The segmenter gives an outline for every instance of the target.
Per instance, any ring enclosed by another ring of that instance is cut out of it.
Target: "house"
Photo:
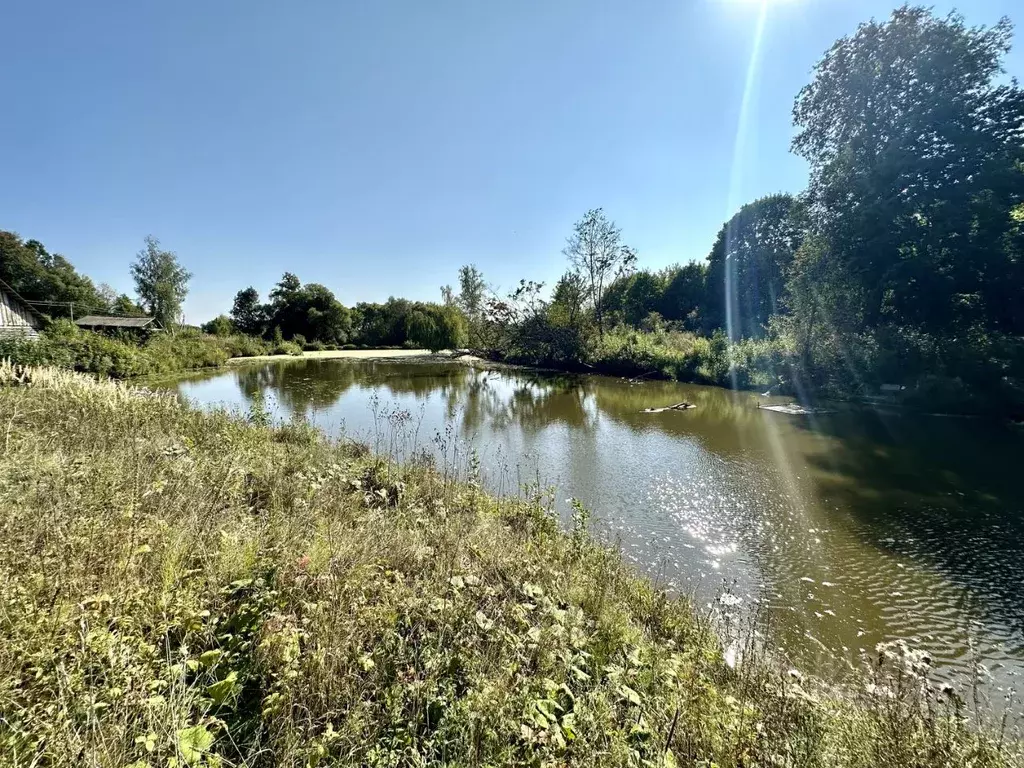
[[[159,326],[152,317],[129,317],[94,315],[87,315],[75,321],[76,325],[82,328],[94,331],[125,331],[146,333],[159,330]]]
[[[4,282],[0,280],[0,338],[21,337],[33,338],[37,337],[43,325],[43,316],[18,295],[16,291]]]

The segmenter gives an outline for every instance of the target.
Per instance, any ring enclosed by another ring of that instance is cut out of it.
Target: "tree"
[[[406,315],[405,326],[407,339],[418,346],[435,351],[457,348],[465,342],[465,318],[457,307],[432,304],[418,304]]]
[[[142,306],[165,328],[171,328],[182,320],[182,306],[188,292],[188,283],[192,276],[178,261],[176,254],[170,251],[161,250],[159,241],[150,234],[145,239],[145,248],[138,252],[136,261],[131,265],[131,272],[136,284],[136,291]]]
[[[106,283],[101,283],[97,289],[97,293],[103,302],[105,311],[109,311],[112,309],[118,298],[118,293],[113,287]]]
[[[309,341],[318,341],[338,344],[347,342],[352,334],[352,314],[338,301],[330,290],[322,285],[314,283],[303,285],[296,275],[286,272],[270,293],[271,302],[266,311],[268,315],[267,324],[288,339],[299,336]],[[243,310],[258,302],[258,294],[238,294],[243,300]]]
[[[694,262],[681,266],[677,266],[666,270],[664,275],[666,283],[661,299],[661,305],[658,310],[667,321],[681,322],[690,330],[697,330],[701,321],[700,314],[706,312],[707,268],[705,264]]]
[[[453,289],[451,285],[443,285],[440,289],[442,297],[442,303],[446,306],[454,305],[456,301]]]
[[[458,303],[460,307],[470,319],[478,319],[483,310],[483,303],[486,289],[486,285],[482,273],[474,264],[462,266],[459,271],[459,282],[460,290],[458,298]]]
[[[474,265],[463,265],[459,271],[459,294],[455,303],[464,313],[467,323],[467,333],[469,343],[474,346],[481,346],[484,339],[484,321],[485,299],[487,288],[482,272]]]
[[[797,131],[792,148],[811,164],[811,183],[808,191],[823,258],[834,262],[824,271],[843,283],[855,286],[864,303],[862,314],[867,328],[901,324],[933,332],[959,332],[976,325],[1021,332],[1016,315],[1005,311],[1023,287],[1017,256],[1007,236],[1011,213],[1024,194],[1024,140],[1024,96],[1015,82],[1001,83],[997,80],[1013,31],[1007,19],[990,28],[968,28],[958,13],[939,18],[924,8],[902,6],[887,21],[862,24],[853,35],[838,40],[815,67],[813,80],[798,95],[793,113]]]
[[[142,317],[146,316],[146,311],[127,295],[122,293],[116,297],[109,310],[114,316],[133,317]]]
[[[259,294],[255,288],[251,286],[238,292],[235,296],[230,316],[237,329],[243,333],[254,336],[261,336],[267,331],[267,309],[260,301]]]
[[[229,316],[222,314],[202,325],[202,329],[204,333],[219,336],[229,336],[236,332],[237,329]]]
[[[762,198],[744,206],[723,226],[708,257],[707,283],[707,330],[725,328],[732,342],[744,338],[759,338],[765,335],[770,317],[779,313],[789,265],[803,237],[802,206],[790,195],[778,194]]]
[[[620,242],[620,230],[605,217],[602,209],[591,209],[576,223],[563,251],[574,270],[584,278],[590,302],[594,308],[598,326],[599,334],[603,335],[604,294],[607,285],[617,277],[631,272],[636,262],[636,252]]]
[[[587,292],[585,283],[579,272],[567,271],[559,280],[554,289],[551,302],[547,307],[547,323],[550,335],[548,357],[560,362],[585,360],[588,355],[588,346],[592,333],[593,323],[587,316],[585,308]]]
[[[271,291],[269,296],[272,307],[279,307],[288,304],[294,297],[301,287],[301,282],[295,274],[289,272],[285,272],[280,280]]]
[[[614,279],[606,290],[603,303],[605,315],[614,312],[620,313],[622,321],[636,327],[649,313],[659,310],[666,283],[664,275],[655,273],[649,270],[642,270]]]
[[[23,241],[15,232],[0,231],[0,279],[7,283],[25,299],[31,302],[40,302],[36,307],[46,314],[56,317],[108,311],[108,296],[100,292],[89,278],[78,273],[69,261],[59,254],[50,254],[40,241],[33,240]]]

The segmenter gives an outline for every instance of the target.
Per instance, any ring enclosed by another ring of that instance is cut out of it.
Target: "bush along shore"
[[[427,461],[400,465],[353,445],[333,444],[307,424],[268,425],[265,414],[200,413],[172,397],[65,371],[0,365],[0,606],[0,764],[126,766],[504,765],[767,766],[1022,766],[1019,743],[973,721],[957,693],[929,684],[926,660],[907,652],[883,653],[856,691],[842,692],[777,666],[752,649],[736,664],[727,664],[710,619],[631,572],[614,551],[587,536],[587,514],[579,507],[570,530],[562,531],[540,490],[501,500],[483,492],[470,473],[440,472]]]
[[[239,334],[217,336],[190,329],[180,329],[170,333],[158,333],[145,338],[109,336],[80,329],[68,320],[59,319],[50,323],[38,338],[0,338],[0,357],[22,365],[48,366],[118,378],[170,373],[219,366],[231,358],[270,355],[302,355],[303,347],[291,341],[268,341]]]

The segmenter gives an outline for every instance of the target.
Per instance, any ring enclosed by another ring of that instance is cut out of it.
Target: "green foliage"
[[[1024,117],[1024,94],[1015,82],[1002,83],[1002,59],[1009,49],[1012,27],[1007,19],[990,28],[970,28],[957,13],[939,18],[927,9],[903,6],[886,21],[863,23],[853,35],[838,40],[817,65],[812,82],[800,92],[793,112],[798,131],[793,147],[811,163],[810,203],[824,214],[814,217],[828,276],[852,290],[859,327],[838,329],[842,332],[894,325],[953,335],[975,328],[1022,334],[1024,315],[1012,307],[1024,287],[1019,238],[1015,237],[1012,212],[1024,196],[1019,127]]]
[[[158,333],[141,342],[131,339],[120,339],[80,329],[68,320],[58,320],[51,323],[38,340],[24,339],[0,339],[0,358],[24,365],[43,365],[118,378],[168,373],[222,365],[230,358],[277,354],[301,354],[301,348],[289,342],[283,342],[278,351],[265,341],[242,335],[214,336],[187,330],[174,333]]]
[[[38,340],[20,339],[0,339],[0,358],[24,365],[46,365],[119,378],[144,375],[154,371],[153,360],[136,345],[110,338],[101,334],[78,330],[72,323],[57,325],[54,334],[43,333]]]
[[[258,293],[255,288],[249,287],[238,292],[234,299],[230,316],[235,325],[242,333],[252,336],[262,336],[266,332],[268,320],[266,308],[260,302]]]
[[[786,281],[794,255],[803,238],[805,226],[802,206],[790,195],[779,194],[759,199],[742,207],[720,230],[708,259],[707,282],[708,290],[705,301],[704,327],[708,330],[724,328],[733,340],[764,337],[770,318],[780,313]]]
[[[401,467],[354,447],[332,444],[314,431],[193,411],[173,397],[66,374],[0,368],[0,408],[9,440],[0,460],[3,547],[0,551],[0,712],[0,763],[48,765],[301,765],[828,766],[838,768],[972,765],[978,768],[1021,766],[1019,745],[964,723],[966,711],[920,671],[906,671],[913,652],[889,648],[873,667],[872,677],[847,691],[787,675],[754,647],[735,670],[726,664],[713,628],[685,599],[669,597],[628,568],[615,550],[589,539],[587,510],[575,504],[572,532],[560,534],[546,493],[530,488],[520,497],[490,498],[474,484],[454,481],[458,468]]]
[[[298,344],[292,341],[280,341],[271,345],[270,354],[275,355],[284,355],[301,356],[303,352],[303,348]]]
[[[152,362],[154,373],[169,373],[196,368],[216,367],[225,363],[230,356],[220,339],[197,332],[184,331],[172,334],[168,333],[156,333],[144,344],[143,349]]]
[[[456,307],[449,305],[426,304],[416,306],[406,317],[406,341],[413,348],[425,348],[435,352],[444,349],[455,349],[464,345],[466,338],[466,325],[465,316]]]
[[[486,330],[484,326],[484,314],[486,303],[487,287],[482,272],[473,264],[462,266],[459,271],[459,292],[457,297],[452,296],[452,301],[444,300],[445,305],[453,304],[464,312],[465,320],[467,341],[471,346],[478,347],[484,346],[486,342]],[[450,287],[448,296],[452,295]]]
[[[465,313],[455,304],[440,305],[431,303],[413,302],[392,297],[384,304],[359,303],[353,310],[353,336],[361,347],[380,348],[394,347],[423,348],[434,350],[459,348],[467,344],[468,322]]]
[[[270,293],[270,303],[265,311],[268,322],[286,338],[302,337],[297,343],[301,346],[307,340],[338,344],[347,342],[352,333],[352,319],[349,310],[337,301],[333,293],[324,286],[313,283],[302,285],[298,278],[290,273],[285,273],[281,280]],[[236,304],[240,298],[248,299],[256,296],[255,292],[249,295],[248,290],[236,296]]]
[[[230,336],[221,338],[221,343],[230,358],[262,356],[270,353],[271,345],[262,339],[242,334],[234,334]]]
[[[73,306],[76,313],[103,312],[112,309],[105,298],[89,278],[79,274],[65,257],[58,254],[50,254],[42,244],[35,240],[22,241],[16,233],[0,230],[0,280],[6,283],[27,301],[52,302],[38,307],[42,313],[55,317],[68,317]]]
[[[940,18],[925,8],[902,6],[888,20],[867,22],[827,51],[796,101],[794,150],[811,164],[811,187],[800,198],[778,193],[743,206],[722,228],[704,266],[694,265],[657,272],[645,271],[614,275],[621,234],[598,210],[588,212],[574,228],[565,252],[584,283],[587,312],[566,312],[565,290],[548,300],[526,280],[507,300],[489,301],[486,324],[498,354],[516,360],[633,375],[654,375],[740,387],[766,385],[803,396],[876,397],[882,383],[903,385],[901,401],[913,407],[1022,416],[1020,353],[1024,328],[1024,242],[1024,89],[999,77],[1013,31],[1008,21],[971,29],[957,13]],[[670,335],[681,331],[700,331],[706,339]]]
[[[659,314],[666,324],[679,330],[698,331],[705,316],[708,308],[707,267],[700,263],[692,262],[682,266],[677,265],[655,272],[646,269],[616,279],[608,286],[604,301],[606,314],[613,325],[624,323],[639,328],[652,313]]]
[[[641,270],[613,282],[607,289],[604,302],[606,313],[616,312],[622,321],[632,326],[638,326],[650,313],[658,310],[662,304],[662,297],[665,291],[667,282],[664,275],[654,273],[648,270]]]
[[[169,329],[181,322],[183,304],[188,292],[188,283],[193,275],[180,265],[175,253],[160,249],[158,240],[151,235],[145,238],[145,248],[138,252],[136,260],[131,266],[131,272],[141,304],[147,311],[163,327]]]
[[[226,337],[236,333],[237,329],[233,321],[227,316],[222,314],[202,326],[203,332],[212,335]]]
[[[632,273],[637,258],[634,250],[621,243],[621,230],[607,218],[601,208],[588,210],[581,219],[576,222],[563,250],[573,272],[579,276],[586,289],[586,297],[592,303],[599,334],[604,333],[605,294],[608,287],[615,279]]]

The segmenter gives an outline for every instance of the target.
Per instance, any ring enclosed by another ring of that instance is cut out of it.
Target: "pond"
[[[357,438],[404,460],[425,449],[439,459],[465,467],[476,457],[484,483],[496,493],[516,492],[524,482],[555,486],[562,514],[573,497],[592,511],[598,531],[654,579],[707,605],[726,589],[749,606],[764,606],[774,637],[797,667],[832,677],[860,664],[878,642],[900,639],[931,653],[945,675],[965,675],[982,662],[993,699],[1016,686],[1024,666],[1024,485],[1018,475],[1024,455],[1024,430],[973,420],[859,410],[796,417],[757,408],[768,401],[750,393],[664,382],[630,382],[613,378],[477,368],[465,364],[409,361],[297,360],[244,365],[182,379],[173,385],[193,403],[249,409],[257,396],[277,418],[305,418],[332,435]],[[685,401],[698,406],[689,410],[645,414],[642,410]]]

